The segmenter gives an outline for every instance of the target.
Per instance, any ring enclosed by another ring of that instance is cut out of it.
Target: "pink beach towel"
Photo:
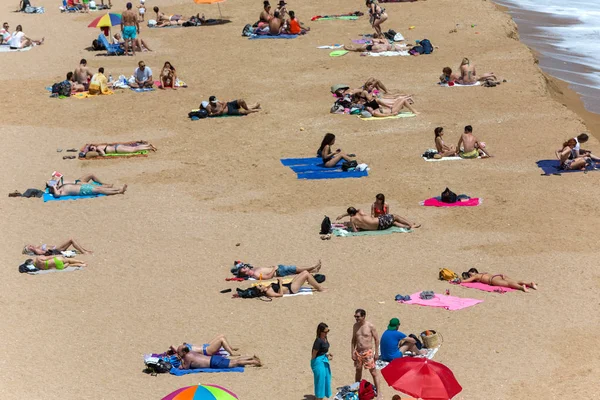
[[[496,286],[493,286],[479,282],[470,282],[468,283],[461,283],[460,286],[476,289],[484,291],[489,292],[503,293],[516,291],[516,289],[509,288]]]
[[[437,294],[436,293],[434,299],[424,300],[419,297],[421,292],[418,292],[411,295],[411,301],[400,301],[401,303],[443,308],[450,311],[458,310],[472,306],[477,304],[483,302],[483,300],[474,299],[451,296]]]
[[[458,201],[454,203],[445,203],[441,201],[438,198],[434,197],[423,201],[420,204],[424,206],[447,207],[465,207],[476,206],[481,205],[482,199],[478,198],[471,198],[465,201]]]

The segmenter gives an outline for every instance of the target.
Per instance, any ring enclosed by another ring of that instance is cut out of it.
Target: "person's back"
[[[77,83],[87,85],[88,83],[88,77],[91,77],[92,75],[87,66],[87,63],[82,60],[79,65],[74,71],[75,79]]]
[[[211,356],[206,356],[197,352],[193,351],[188,351],[183,358],[182,369],[189,369],[210,368],[210,362]]]
[[[281,31],[282,24],[282,20],[279,17],[279,13],[276,12],[274,16],[269,22],[269,33],[272,35],[279,35]]]
[[[399,350],[399,343],[401,340],[407,338],[405,334],[397,330],[390,330],[388,329],[382,334],[380,342],[381,353],[380,358],[384,361],[390,362],[395,359],[402,357],[402,353]]]
[[[460,67],[461,77],[460,79],[463,84],[467,84],[474,83],[477,81],[476,76],[476,72],[474,64],[471,64],[466,58],[463,62]]]
[[[462,134],[461,139],[462,137],[463,152],[466,153],[473,151],[475,149],[475,145],[477,141],[476,137],[471,133],[466,132]]]
[[[289,21],[289,29],[288,29],[290,34],[300,34],[302,31],[302,29],[297,18],[291,18]]]
[[[356,214],[350,217],[350,221],[356,228],[364,230],[377,230],[378,224],[379,223],[378,218],[371,217],[370,215],[365,214],[362,210],[358,210]]]

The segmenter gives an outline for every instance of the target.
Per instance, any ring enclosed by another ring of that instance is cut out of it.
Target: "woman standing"
[[[329,362],[332,358],[332,354],[329,354],[329,343],[327,337],[329,330],[328,325],[324,323],[320,323],[317,328],[316,338],[313,344],[311,362],[311,366],[314,376],[314,387],[316,400],[320,400],[331,397],[331,374]]]
[[[370,21],[375,31],[375,38],[383,38],[383,36],[381,28],[381,24],[387,20],[388,16],[384,8],[383,8],[378,4],[377,0],[366,0],[366,5],[369,9]]]

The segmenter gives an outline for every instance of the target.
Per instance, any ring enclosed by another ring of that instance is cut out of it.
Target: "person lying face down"
[[[350,222],[348,223],[348,227],[352,232],[365,231],[385,230],[393,226],[409,229],[419,228],[422,225],[411,222],[400,216],[392,214],[384,214],[377,217],[373,217],[360,210],[353,207],[349,207],[346,213],[337,217],[336,220],[340,220],[348,216],[350,217]]]
[[[245,264],[241,262],[236,262],[235,266],[231,269],[231,273],[240,278],[244,277],[255,278],[253,279],[264,280],[271,279],[277,277],[283,277],[298,274],[304,272],[313,273],[317,273],[320,271],[322,264],[320,259],[317,264],[311,267],[298,267],[294,265],[282,265],[267,267],[261,267],[255,268],[248,264]]]
[[[386,39],[380,39],[374,38],[371,43],[367,43],[355,46],[353,45],[344,45],[344,49],[348,51],[359,52],[364,52],[379,53],[389,51],[404,51],[408,50],[409,46],[399,44],[391,43]]]
[[[86,249],[73,239],[72,238],[61,244],[57,245],[43,244],[41,246],[37,246],[30,244],[25,245],[23,249],[23,254],[32,255],[60,255],[62,251],[67,251],[71,246],[79,252],[83,254],[92,254],[93,252]]]
[[[465,283],[474,282],[479,282],[493,286],[505,287],[520,290],[524,292],[528,292],[528,287],[537,290],[537,285],[533,282],[518,281],[511,278],[506,275],[502,274],[479,273],[476,268],[472,268],[468,271],[461,274],[462,278],[461,282]]]

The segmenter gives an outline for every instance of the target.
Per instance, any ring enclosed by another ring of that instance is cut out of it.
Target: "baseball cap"
[[[201,108],[206,108],[209,104],[210,103],[206,101],[202,101],[201,104]]]
[[[218,100],[217,100],[216,96],[210,96],[209,99],[210,103],[217,103]]]
[[[392,318],[389,322],[389,324],[387,329],[390,330],[395,330],[399,327],[400,323],[399,319],[397,318]]]

